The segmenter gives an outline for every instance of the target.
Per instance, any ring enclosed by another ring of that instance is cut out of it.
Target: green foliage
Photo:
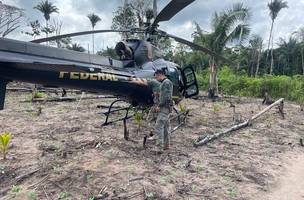
[[[118,7],[118,10],[114,12],[114,16],[112,20],[112,24],[111,28],[116,30],[121,29],[128,29],[136,27],[137,19],[136,20],[136,15],[130,4],[127,4],[126,7]],[[123,36],[128,38],[129,36],[130,38],[130,34],[124,33],[122,33]]]
[[[227,192],[229,196],[229,197],[234,198],[237,196],[236,189],[233,187],[229,187],[231,188],[228,188]]]
[[[36,6],[33,8],[39,10],[44,16],[44,17],[46,21],[50,20],[50,15],[53,13],[57,13],[59,12],[57,7],[54,5],[53,4],[53,3],[48,1],[48,0],[40,2],[37,6]]]
[[[57,164],[53,166],[54,173],[59,174],[61,173],[62,169],[60,165],[58,164]]]
[[[276,98],[283,98],[300,103],[304,103],[304,76],[299,75],[291,77],[287,76],[266,76],[258,78],[249,77],[245,75],[237,75],[233,73],[231,69],[226,66],[219,71],[219,91],[223,93],[223,94],[241,96],[262,97],[266,91],[271,97]],[[197,79],[201,90],[206,90],[208,86],[208,76],[205,71],[197,75]]]
[[[155,194],[152,192],[147,192],[145,195],[147,200],[154,199],[155,199]]]
[[[2,133],[0,136],[0,149],[3,154],[3,158],[5,161],[6,157],[7,151],[8,150],[8,146],[10,141],[11,135],[10,133]]]
[[[35,92],[33,98],[43,98],[44,97],[44,93],[40,92]]]
[[[186,106],[181,103],[178,105],[178,106],[181,112],[184,113],[186,110]]]
[[[93,30],[94,28],[99,21],[101,21],[101,18],[97,15],[93,13],[92,13],[88,15],[87,16],[91,23]]]
[[[142,120],[142,116],[140,112],[139,111],[135,111],[134,120],[137,125],[140,126]]]
[[[28,199],[32,200],[36,200],[37,199],[37,195],[35,191],[29,191],[27,194]]]
[[[19,193],[21,190],[20,186],[13,185],[11,189],[11,192],[14,193]]]
[[[220,109],[220,105],[218,104],[214,104],[212,105],[213,113],[218,113]]]
[[[70,50],[81,52],[85,52],[86,51],[84,47],[83,48],[80,44],[76,43],[72,43],[74,44],[69,45],[68,44],[66,48]]]
[[[65,192],[60,192],[58,195],[58,199],[63,200],[61,199],[66,199],[68,196],[69,195]]]

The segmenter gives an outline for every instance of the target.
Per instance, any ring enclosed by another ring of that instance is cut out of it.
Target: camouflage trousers
[[[154,129],[156,136],[157,134],[158,139],[157,144],[161,145],[163,147],[169,146],[170,143],[169,138],[169,113],[163,112],[159,112],[157,117],[156,122]]]

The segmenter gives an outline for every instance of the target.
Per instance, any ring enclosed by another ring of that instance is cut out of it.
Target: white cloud
[[[100,16],[102,21],[96,25],[96,29],[109,29],[111,26],[113,14],[117,7],[123,4],[123,0],[114,0],[110,1],[106,0],[48,0],[55,4],[59,9],[60,13],[51,15],[52,18],[57,18],[63,21],[63,28],[62,33],[66,33],[78,31],[91,30],[90,23],[86,16],[90,13],[94,12]],[[204,30],[210,30],[210,21],[211,17],[214,12],[229,8],[233,3],[240,2],[240,0],[197,0],[175,16],[168,22],[164,22],[160,24],[160,28],[172,34],[191,40],[191,35],[194,30],[192,23],[194,21],[198,22]],[[283,37],[287,37],[298,28],[303,25],[303,20],[304,0],[287,0],[289,8],[282,10],[279,14],[274,28],[275,38]],[[267,5],[270,0],[243,0],[244,5],[250,8],[252,14],[251,23],[252,34],[259,34],[267,41],[271,22]],[[44,22],[43,15],[32,8],[42,0],[34,0],[30,1],[20,0],[2,0],[3,3],[14,5],[26,9],[26,14],[30,21],[38,18]],[[108,46],[114,46],[120,39],[119,34],[113,33],[107,33],[105,34],[99,34],[95,36],[96,40],[96,50]],[[91,36],[84,36],[80,37],[76,37],[72,39],[87,48],[87,44],[91,44]],[[27,41],[32,39],[19,32],[16,32],[9,37]],[[159,11],[170,1],[168,0],[159,0]],[[23,26],[23,30],[27,28]]]

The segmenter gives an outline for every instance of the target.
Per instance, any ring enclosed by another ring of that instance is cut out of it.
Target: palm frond
[[[50,15],[53,13],[58,13],[59,11],[59,9],[52,3],[47,0],[45,1],[40,2],[37,6],[34,7],[34,9],[36,9],[43,13],[46,20],[47,22],[50,18]]]
[[[101,18],[97,15],[93,13],[92,13],[87,16],[89,19],[91,23],[93,30],[94,28],[99,21],[101,21]]]
[[[288,8],[288,3],[286,1],[280,0],[275,0],[269,3],[268,4],[269,9],[270,13],[269,13],[271,18],[273,21],[277,18],[278,14],[279,13],[281,9],[286,8]]]
[[[240,42],[241,45],[243,41],[247,39],[250,33],[250,29],[249,24],[240,24],[235,27],[235,28],[231,33],[227,35],[227,40],[228,42],[232,42],[236,41]]]

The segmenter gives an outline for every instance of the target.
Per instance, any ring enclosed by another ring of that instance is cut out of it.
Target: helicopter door
[[[182,69],[182,76],[184,84],[185,97],[188,98],[197,95],[199,92],[198,86],[195,74],[193,69],[192,66],[189,66]]]

